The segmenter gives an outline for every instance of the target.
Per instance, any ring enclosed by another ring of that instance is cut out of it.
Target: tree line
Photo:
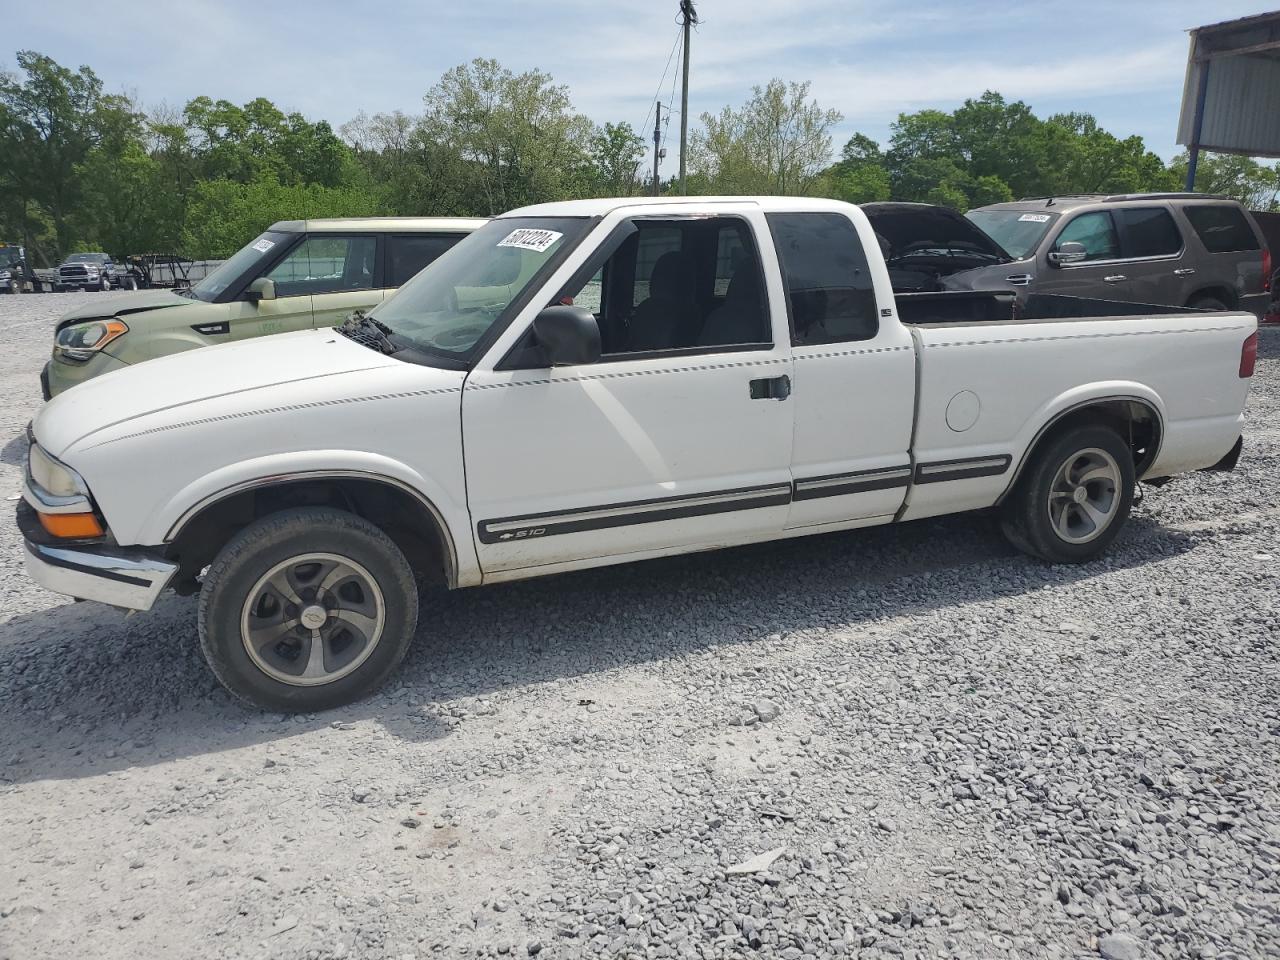
[[[225,258],[274,220],[361,215],[490,215],[525,204],[581,197],[637,194],[648,190],[651,159],[647,142],[627,122],[597,124],[574,109],[568,89],[540,70],[515,73],[494,60],[477,59],[449,70],[424,96],[422,113],[362,113],[336,130],[260,98],[242,105],[200,96],[180,108],[145,109],[128,95],[106,93],[98,76],[86,65],[74,71],[35,51],[21,51],[16,71],[0,72],[0,240],[24,242],[38,263],[51,264],[75,250],[102,249],[114,254],[178,251],[195,258]],[[741,105],[702,115],[691,134],[686,191],[692,194],[791,194],[825,196],[856,202],[892,199],[936,203],[962,210],[1022,196],[1181,189],[1185,180],[1186,155],[1166,164],[1136,136],[1117,138],[1084,112],[1037,117],[1028,105],[989,91],[951,112],[927,109],[898,116],[886,145],[857,132],[835,154],[832,133],[844,117],[816,102],[807,83],[771,80]],[[1254,209],[1275,209],[1280,173],[1247,157],[1209,155],[1201,157],[1196,189],[1233,195]],[[663,192],[679,190],[669,179]]]

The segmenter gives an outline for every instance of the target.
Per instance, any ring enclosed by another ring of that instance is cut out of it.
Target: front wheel
[[[221,551],[206,574],[200,598],[199,627],[202,650],[215,675],[232,694],[261,707],[290,712],[318,711],[348,704],[372,692],[396,669],[410,646],[417,622],[418,596],[411,568],[399,548],[376,526],[352,514],[329,509],[302,508],[271,515],[242,530]]]
[[[1117,433],[1107,427],[1085,426],[1069,430],[1039,449],[1003,509],[1002,526],[1006,536],[1019,549],[1053,563],[1083,563],[1101,554],[1117,536],[1130,512],[1136,480],[1131,450]]]

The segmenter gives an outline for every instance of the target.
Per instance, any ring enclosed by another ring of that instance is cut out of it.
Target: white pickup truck
[[[427,584],[459,588],[672,554],[996,507],[1013,543],[1050,563],[1085,562],[1101,552],[1124,524],[1137,480],[1235,464],[1256,348],[1256,319],[1248,313],[1188,313],[1081,318],[988,321],[930,322],[932,316],[964,315],[982,296],[937,294],[895,300],[874,230],[858,208],[840,202],[787,198],[627,199],[565,202],[517,210],[479,228],[373,311],[338,328],[298,332],[185,353],[99,377],[54,398],[34,421],[24,505],[19,508],[30,576],[53,591],[145,611],[165,588],[199,595],[199,639],[213,671],[234,694],[271,709],[314,710],[350,702],[382,683],[403,657],[419,623],[419,589]]]

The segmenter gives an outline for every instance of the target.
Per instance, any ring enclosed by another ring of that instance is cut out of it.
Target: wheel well
[[[1235,309],[1239,304],[1234,290],[1226,286],[1209,286],[1197,290],[1187,299],[1187,306],[1191,305],[1198,299],[1209,297],[1216,299],[1227,305],[1231,309]]]
[[[1082,426],[1105,426],[1111,428],[1127,443],[1134,459],[1135,475],[1140,478],[1155,461],[1161,445],[1163,426],[1158,412],[1145,401],[1123,398],[1091,401],[1062,413],[1045,426],[1029,447],[1001,501],[1013,490],[1026,467],[1042,447],[1067,431]]]
[[[456,574],[454,556],[448,534],[434,511],[421,497],[393,483],[362,477],[315,477],[249,487],[232,493],[202,508],[199,512],[182,522],[167,549],[167,555],[180,565],[173,585],[180,594],[198,591],[197,577],[236,533],[258,519],[284,509],[309,506],[323,506],[354,513],[375,524],[396,543],[419,578],[434,586],[454,586]]]

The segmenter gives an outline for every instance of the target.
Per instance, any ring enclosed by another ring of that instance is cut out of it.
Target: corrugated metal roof
[[[1210,25],[1191,31],[1191,42],[1177,142],[1191,147],[1196,141],[1195,119],[1202,79],[1204,83],[1203,116],[1198,144],[1204,149],[1260,156],[1280,156],[1280,27],[1280,11]]]

